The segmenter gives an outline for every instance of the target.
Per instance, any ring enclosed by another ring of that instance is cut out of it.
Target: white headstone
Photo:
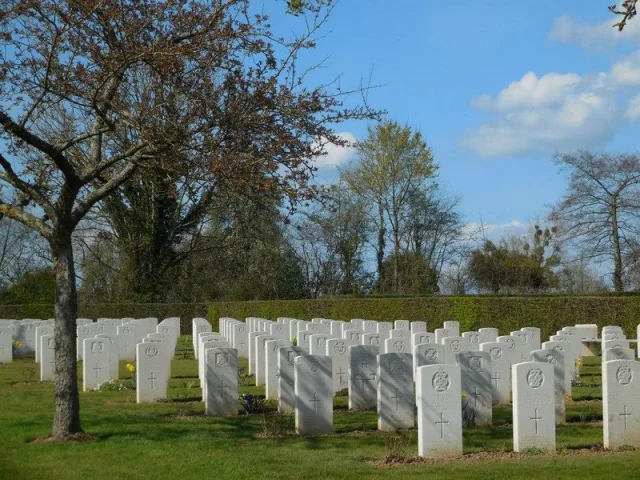
[[[82,360],[84,352],[84,341],[85,339],[94,337],[97,333],[97,327],[95,323],[83,325],[77,327],[77,356],[78,360]]]
[[[119,354],[119,345],[118,338],[117,334],[97,334],[96,337],[106,339],[108,344],[109,354],[109,380],[115,380],[119,379],[119,363],[120,359]]]
[[[520,331],[514,331],[509,334],[515,338],[516,350],[519,354],[521,361],[525,362],[529,360],[530,356],[530,352],[529,347],[527,341],[527,333]]]
[[[423,321],[414,321],[410,323],[410,329],[412,334],[420,333],[424,333],[427,332],[427,322]]]
[[[469,422],[473,421],[475,425],[484,426],[492,425],[492,387],[491,376],[492,370],[490,353],[482,351],[472,352],[464,352],[457,354],[456,358],[457,362],[460,367],[461,377],[461,389],[467,394],[462,403],[463,415],[469,415]]]
[[[205,363],[206,367],[205,380],[207,384],[205,402],[205,410],[207,415],[214,416],[238,415],[238,386],[237,363],[237,350],[232,348],[209,348],[205,350]]]
[[[13,337],[12,333],[13,329],[9,326],[0,326],[0,363],[11,363],[13,358],[12,347],[12,343]]]
[[[232,336],[233,340],[232,347],[236,349],[239,357],[247,358],[249,350],[248,347],[248,325],[241,323],[237,323],[232,326]]]
[[[332,368],[333,388],[335,392],[348,388],[348,348],[353,345],[353,343],[343,339],[328,339],[326,345],[326,354],[332,358]]]
[[[309,343],[309,350],[311,355],[326,355],[326,347],[328,338],[326,334],[314,334],[310,336]]]
[[[423,344],[435,344],[435,336],[433,333],[423,332],[419,332],[417,333],[413,333],[411,337],[411,352],[413,353],[418,345]]]
[[[119,348],[119,356],[122,361],[135,361],[136,355],[136,350],[137,341],[135,335],[135,326],[126,324],[117,327],[117,331]]]
[[[413,353],[414,373],[417,373],[417,369],[422,366],[441,364],[456,364],[455,355],[448,349],[444,347],[444,345],[433,343],[423,344],[417,345]]]
[[[404,353],[411,354],[411,348],[410,341],[405,338],[389,338],[385,340],[384,351],[386,353]]]
[[[565,397],[566,393],[565,386],[565,369],[564,352],[554,348],[547,348],[531,351],[531,361],[548,363],[553,365],[554,371],[555,412],[556,424],[564,424],[566,421],[566,416]]]
[[[295,412],[295,392],[294,369],[294,359],[299,356],[304,355],[304,351],[298,346],[282,347],[278,351],[278,409],[279,413],[286,414]]]
[[[542,349],[553,349],[559,351],[563,353],[564,363],[564,383],[565,395],[572,396],[572,380],[571,371],[573,363],[572,356],[568,353],[570,346],[567,342],[551,341],[547,342],[542,342]]]
[[[55,380],[55,342],[53,334],[46,334],[41,337],[39,342],[40,352],[40,381],[51,381]]]
[[[393,431],[399,429],[405,429],[414,427],[414,408],[413,379],[413,361],[410,353],[386,353],[378,356],[378,395],[377,399],[378,429],[382,431]]]
[[[460,336],[460,326],[458,321],[447,321],[443,322],[443,328],[448,330],[449,331],[449,335],[447,336]]]
[[[417,375],[416,390],[418,413],[418,448],[420,457],[434,458],[461,455],[463,450],[462,434],[461,393],[460,367],[453,365],[428,365],[417,368]]]
[[[295,411],[295,422],[296,432],[301,435],[314,434],[324,434],[333,432],[333,390],[331,358],[325,355],[306,355],[294,358],[294,375],[296,404]]]
[[[197,342],[198,334],[208,332],[212,332],[212,327],[210,323],[205,319],[193,319],[193,329],[192,333],[193,337],[194,351],[195,358],[198,359]]]
[[[605,448],[617,448],[623,445],[629,445],[635,447],[640,447],[640,364],[635,360],[613,360],[603,363],[602,368],[603,400],[603,416],[604,444]]]
[[[265,341],[265,359],[266,367],[265,390],[266,399],[277,399],[278,394],[279,378],[278,364],[279,358],[278,349],[292,346],[292,342],[281,338]]]
[[[466,340],[462,337],[455,336],[457,337],[444,337],[441,343],[455,355],[463,352],[468,351]]]
[[[265,343],[270,340],[275,340],[273,336],[264,333],[255,337],[255,378],[256,386],[260,386],[265,385],[266,379],[266,352]]]
[[[39,364],[40,358],[39,360],[40,352],[40,338],[45,335],[50,335],[54,333],[53,326],[49,325],[43,325],[41,326],[37,326],[35,332],[35,362]]]
[[[97,389],[102,384],[109,381],[109,364],[110,354],[108,341],[106,339],[90,338],[83,341],[83,391]]]
[[[363,325],[363,331],[366,333],[372,333],[377,334],[377,326],[378,322],[374,320],[366,320]]]
[[[511,390],[511,381],[510,374],[511,366],[514,362],[507,344],[503,342],[485,342],[480,345],[480,351],[489,353],[491,360],[491,374],[492,394],[493,404],[504,404],[510,402]]]
[[[136,370],[136,387],[137,403],[153,402],[159,399],[165,399],[167,396],[167,389],[170,372],[168,369],[167,360],[169,358],[168,345],[161,342],[153,343],[141,343],[136,345],[136,357],[137,361]]]
[[[526,341],[527,347],[529,351],[537,350],[541,348],[541,337],[540,328],[536,327],[524,327],[520,330],[526,333]]]
[[[439,329],[435,329],[434,334],[435,334],[436,342],[442,344],[443,339],[452,335],[448,329],[442,328],[437,328]]]
[[[480,336],[480,343],[495,342],[497,341],[497,337],[499,336],[499,332],[497,328],[479,328],[478,332]]]
[[[410,330],[410,322],[407,320],[395,320],[394,323],[394,329],[399,330]]]
[[[521,452],[529,448],[537,448],[544,451],[554,451],[556,446],[555,412],[554,401],[554,369],[551,364],[538,362],[524,362],[512,366],[513,390],[513,439],[514,451]]]
[[[382,342],[383,341],[390,337],[390,332],[393,328],[393,324],[390,322],[378,322],[377,328],[377,332],[380,336]]]
[[[390,332],[390,337],[388,338],[398,338],[410,340],[411,336],[411,334],[410,330],[406,329],[392,329]]]
[[[375,346],[380,350],[382,350],[382,343],[380,334],[374,333],[366,333],[361,336],[362,341],[362,345],[371,345]]]
[[[270,325],[270,333],[274,338],[285,339],[288,337],[288,330],[284,324],[280,323],[275,323]]]
[[[604,351],[602,357],[602,361],[605,362],[613,360],[635,360],[636,358],[634,349],[628,348],[618,347],[614,347]]]
[[[376,346],[364,345],[357,345],[348,347],[348,364],[349,380],[348,384],[349,394],[349,409],[367,409],[376,408],[377,404],[377,360],[379,352]]]
[[[469,351],[479,351],[480,340],[480,336],[479,332],[475,332],[471,331],[472,332],[462,332],[462,336],[465,340],[465,345]]]
[[[307,355],[310,351],[310,338],[312,334],[312,332],[304,330],[299,332],[299,334],[297,338],[297,345],[301,347]]]
[[[629,340],[607,340],[602,342],[602,351],[605,351],[611,348],[619,347],[622,348],[630,348],[630,344]]]
[[[362,340],[362,336],[365,332],[359,329],[355,329],[351,328],[353,329],[344,330],[343,333],[343,338],[352,342],[355,344],[360,344]]]

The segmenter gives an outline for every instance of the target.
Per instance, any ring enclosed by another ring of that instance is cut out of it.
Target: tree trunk
[[[379,279],[379,287],[382,291],[384,287],[384,278],[383,263],[384,259],[385,239],[384,214],[383,208],[380,204],[378,205],[379,215],[378,244],[377,247],[377,263]]]
[[[394,239],[394,251],[393,274],[393,293],[398,293],[399,289],[399,220],[398,215],[394,215],[393,235]]]
[[[614,290],[617,292],[623,292],[623,273],[622,258],[620,242],[619,228],[617,218],[617,205],[614,204],[612,211],[612,232],[614,251],[614,274],[613,272]],[[617,202],[616,198],[613,202]]]
[[[55,406],[53,428],[53,437],[66,438],[82,431],[80,420],[80,409],[77,372],[76,329],[77,301],[76,284],[72,246],[70,234],[64,234],[53,239],[51,246],[56,282],[55,329],[54,327],[55,343]]]

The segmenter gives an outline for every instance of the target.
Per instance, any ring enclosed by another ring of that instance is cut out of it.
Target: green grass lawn
[[[557,428],[558,455],[517,455],[512,453],[511,408],[502,406],[494,409],[494,427],[464,429],[464,458],[433,463],[403,461],[388,465],[382,461],[390,455],[411,457],[417,454],[416,431],[393,435],[376,432],[376,412],[348,412],[346,396],[335,398],[334,422],[336,434],[322,437],[300,437],[293,435],[293,417],[271,417],[286,434],[274,438],[265,437],[264,416],[240,416],[229,418],[206,418],[200,396],[196,363],[191,354],[191,337],[183,337],[173,363],[168,402],[139,405],[135,404],[135,390],[81,393],[83,429],[95,437],[95,441],[76,444],[29,444],[33,440],[50,433],[53,407],[53,384],[38,382],[38,371],[32,358],[15,360],[13,364],[0,365],[0,479],[135,479],[276,478],[280,479],[373,478],[484,479],[640,479],[640,451],[622,452],[602,452],[601,396],[599,358],[586,358],[580,379],[585,385],[573,387],[574,400],[567,405],[568,424]],[[263,388],[241,387],[241,393],[264,394]],[[121,379],[130,376],[122,362]]]

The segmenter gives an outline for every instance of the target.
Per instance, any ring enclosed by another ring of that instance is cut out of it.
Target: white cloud
[[[521,107],[534,107],[553,103],[561,99],[564,95],[577,87],[582,81],[581,76],[574,74],[568,74],[550,73],[538,78],[534,72],[527,72],[520,80],[513,82],[506,88],[499,93],[498,97],[494,100],[488,95],[483,95],[474,100],[474,105],[478,108],[503,110]]]
[[[612,81],[619,85],[628,86],[636,86],[640,85],[640,51],[639,51],[613,64],[611,68],[611,77]]]
[[[612,26],[618,22],[618,17],[611,15],[609,19],[601,23],[594,25],[586,24],[568,16],[562,16],[556,19],[549,33],[549,40],[570,44],[578,44],[587,49],[605,49],[621,43],[638,43],[640,40],[640,22],[634,20],[629,22],[622,32]]]
[[[351,160],[355,154],[355,149],[354,145],[357,139],[351,132],[342,132],[337,134],[341,138],[349,142],[349,146],[342,147],[329,143],[325,146],[326,154],[315,158],[315,165],[319,168],[336,167]]]
[[[624,115],[627,120],[634,122],[640,120],[640,94],[635,96],[629,101],[628,106],[626,110]]]
[[[495,99],[486,95],[477,98],[471,105],[489,110],[491,116],[486,123],[477,128],[467,131],[463,144],[481,156],[490,157],[527,155],[531,153],[546,154],[581,148],[596,148],[604,146],[612,137],[617,126],[618,116],[614,92],[606,74],[602,73],[596,76],[580,76],[576,74],[549,73],[540,77],[531,71],[498,93]]]

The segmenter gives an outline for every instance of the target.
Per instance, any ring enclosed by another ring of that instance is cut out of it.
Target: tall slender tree
[[[386,120],[368,128],[368,137],[356,144],[358,157],[357,162],[343,171],[342,175],[347,184],[354,192],[370,202],[375,210],[378,233],[377,258],[379,276],[383,271],[382,265],[384,258],[385,240],[387,224],[391,232],[394,258],[391,284],[396,288],[398,276],[398,262],[401,244],[401,236],[403,216],[412,196],[417,191],[425,187],[427,182],[434,177],[437,167],[431,150],[419,131],[415,131],[408,125],[403,126],[394,121]]]

